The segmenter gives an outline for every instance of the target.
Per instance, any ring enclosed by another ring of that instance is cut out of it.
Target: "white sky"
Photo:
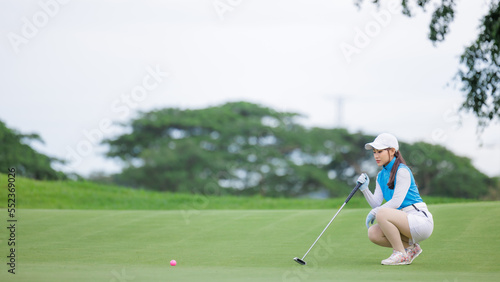
[[[10,127],[25,133],[36,132],[44,139],[45,144],[34,144],[38,150],[51,156],[75,160],[68,166],[61,169],[87,175],[93,171],[117,172],[117,164],[102,157],[103,148],[90,143],[117,134],[117,128],[108,129],[108,121],[125,121],[134,116],[135,111],[166,107],[199,108],[240,100],[254,102],[280,110],[305,114],[304,125],[332,128],[339,125],[336,97],[344,97],[340,123],[352,132],[359,131],[375,135],[388,130],[404,142],[424,141],[443,145],[459,155],[470,157],[477,168],[491,176],[500,174],[500,123],[490,125],[478,140],[476,136],[476,120],[472,115],[456,114],[463,97],[453,80],[463,48],[476,38],[479,19],[486,13],[488,1],[463,0],[458,2],[456,16],[446,41],[434,47],[427,38],[430,13],[416,9],[416,16],[410,19],[400,14],[400,0],[384,1],[379,11],[367,0],[359,11],[353,1],[307,0],[183,0],[174,1],[59,0],[1,0],[0,5],[0,79],[0,119]],[[351,46],[355,53],[345,54],[340,46]],[[387,3],[396,5],[396,12]]]

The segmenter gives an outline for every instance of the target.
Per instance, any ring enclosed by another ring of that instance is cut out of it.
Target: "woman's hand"
[[[358,178],[357,182],[362,183],[362,184],[359,188],[360,191],[363,191],[367,189],[370,181],[368,175],[366,173],[362,173]]]
[[[367,216],[366,221],[366,225],[368,229],[370,226],[370,224],[373,224],[375,220],[376,214],[375,209],[372,209]]]

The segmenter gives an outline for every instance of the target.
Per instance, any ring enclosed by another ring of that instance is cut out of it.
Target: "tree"
[[[325,137],[330,136],[334,141],[335,131],[330,132],[318,129],[309,130],[295,123],[294,119],[299,114],[278,112],[258,105],[244,102],[236,102],[198,110],[183,110],[171,108],[143,113],[136,119],[130,122],[131,133],[121,135],[113,140],[104,140],[110,146],[107,156],[120,158],[125,164],[124,172],[115,176],[119,183],[135,187],[143,187],[151,189],[197,193],[229,193],[246,195],[257,194],[268,196],[295,196],[326,189],[333,196],[342,195],[349,190],[344,181],[329,178],[326,167],[331,161],[331,155],[343,151],[333,143],[325,145]],[[351,137],[346,131],[341,131],[345,136]],[[350,142],[342,141],[345,145]]]
[[[285,113],[247,102],[235,102],[197,110],[169,108],[140,113],[137,118],[123,125],[130,128],[125,134],[103,141],[110,146],[106,156],[121,159],[125,166],[122,172],[113,177],[119,184],[155,190],[204,194],[228,194],[296,197],[315,192],[325,193],[331,197],[346,196],[360,172],[367,172],[374,178],[379,169],[373,159],[372,153],[364,149],[365,144],[375,138],[361,133],[350,133],[345,129],[306,128],[295,121],[296,113]],[[419,143],[413,145],[401,143],[406,160],[414,172],[422,194],[476,198],[487,196],[490,185],[489,178],[475,169],[468,158],[458,157],[441,146]]]
[[[462,198],[471,198],[478,199],[486,196],[494,186],[494,181],[474,167],[469,158],[457,156],[445,148],[439,145],[433,145],[422,142],[418,142],[413,144],[403,144],[405,157],[408,164],[411,168],[420,191],[423,195],[427,195]]]
[[[50,166],[54,162],[62,162],[60,160],[46,156],[37,152],[28,145],[26,143],[33,141],[43,142],[43,141],[38,134],[22,134],[8,128],[4,122],[0,121],[0,166],[1,170],[0,173],[7,173],[8,168],[12,167],[16,169],[16,172],[23,176],[40,180],[45,179],[49,180],[64,179],[66,178],[65,174],[55,170]]]
[[[460,57],[460,67],[456,74],[455,78],[461,83],[461,90],[465,95],[465,100],[461,106],[461,110],[467,112],[471,112],[478,117],[478,125],[481,130],[494,120],[500,120],[500,60],[499,56],[500,52],[500,9],[499,0],[491,0],[489,4],[489,11],[482,19],[479,25],[479,34],[476,40],[468,46]],[[429,38],[434,44],[444,41],[449,31],[449,26],[453,22],[455,13],[456,5],[455,0],[441,0],[441,4],[435,7],[429,27]],[[402,0],[403,14],[411,17],[413,14],[411,5],[415,4],[420,7],[425,11],[426,7],[430,4],[431,0],[413,0],[415,1]],[[364,0],[356,0],[356,5],[359,7]],[[379,0],[373,0],[374,3],[379,4]]]

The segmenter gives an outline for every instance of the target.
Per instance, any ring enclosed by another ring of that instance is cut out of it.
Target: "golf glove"
[[[375,209],[372,209],[367,216],[366,221],[366,225],[368,229],[370,226],[370,224],[373,224],[375,220],[376,214],[374,210]]]
[[[370,181],[368,175],[366,173],[362,173],[358,178],[357,182],[362,183],[362,184],[359,188],[360,191],[363,191],[367,189]]]

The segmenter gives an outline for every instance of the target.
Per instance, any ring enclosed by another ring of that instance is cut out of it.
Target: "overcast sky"
[[[491,176],[500,174],[500,127],[498,123],[490,125],[478,139],[476,135],[476,119],[471,115],[457,114],[457,110],[464,97],[453,78],[458,69],[459,56],[476,36],[480,18],[486,13],[488,1],[466,0],[458,1],[456,16],[445,42],[433,46],[427,38],[430,13],[415,9],[416,16],[411,18],[401,15],[400,0],[384,1],[379,10],[367,0],[359,11],[352,0],[341,1],[321,0],[180,0],[176,1],[60,0],[1,0],[0,5],[0,92],[2,96],[0,119],[10,127],[24,133],[37,132],[46,144],[32,144],[40,151],[51,156],[71,160],[68,166],[57,168],[86,175],[94,171],[116,172],[119,168],[115,162],[102,158],[104,148],[95,144],[120,132],[110,122],[127,121],[138,111],[166,107],[199,108],[240,100],[254,102],[280,110],[302,113],[304,125],[331,128],[338,126],[375,135],[382,132],[391,132],[404,142],[424,141],[445,146],[459,155],[470,157],[477,168]],[[339,97],[342,101],[342,112],[338,112]]]

